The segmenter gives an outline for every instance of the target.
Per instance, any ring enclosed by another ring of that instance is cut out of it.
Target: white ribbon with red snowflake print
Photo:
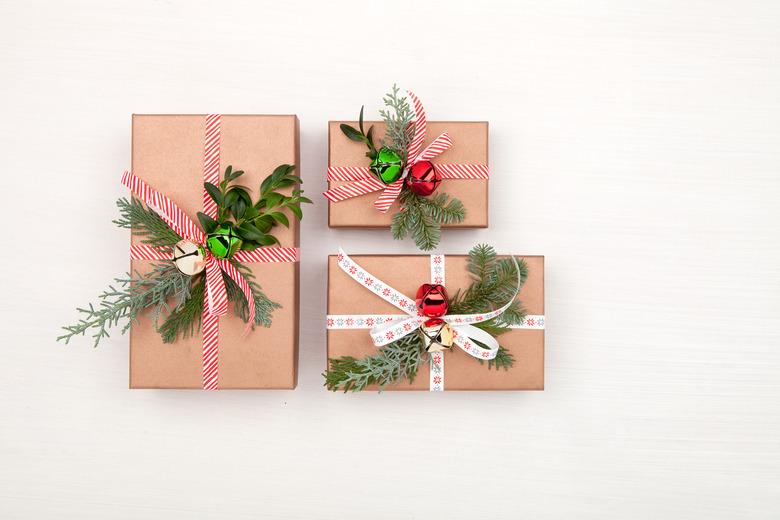
[[[327,315],[326,320],[326,329],[370,329],[370,333],[375,346],[381,347],[415,332],[430,318],[421,314],[416,305],[415,300],[404,295],[364,269],[350,258],[341,248],[338,257],[338,266],[353,279],[385,300],[406,313],[402,315]],[[501,315],[511,304],[519,292],[521,284],[518,276],[518,285],[514,294],[503,307],[486,313],[474,314],[444,315],[440,318],[452,327],[454,343],[467,353],[477,359],[490,360],[496,357],[499,347],[497,340],[489,333],[471,324],[488,321]],[[442,352],[436,352],[431,355],[430,391],[444,391],[444,357]],[[431,283],[445,285],[445,255],[430,255]],[[527,316],[522,324],[512,326],[512,328],[523,328],[544,329],[544,316]]]

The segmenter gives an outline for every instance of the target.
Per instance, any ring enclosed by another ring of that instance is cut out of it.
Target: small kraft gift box
[[[363,121],[363,108],[358,121],[330,121],[328,126],[329,146],[327,179],[329,188],[323,193],[328,201],[328,226],[340,228],[391,228],[396,240],[410,235],[422,250],[434,249],[439,241],[440,228],[488,228],[488,123],[484,121],[428,121],[425,109],[417,96],[410,91],[404,96],[396,86],[384,99],[386,110],[381,111],[383,121]]]
[[[488,245],[477,245],[466,255],[349,255],[342,250],[328,259],[328,314],[326,318],[328,367],[325,377],[327,389],[349,391],[372,390],[542,390],[544,386],[544,256],[501,257]]]
[[[299,163],[298,118],[292,115],[134,115],[132,121],[132,174],[126,173],[123,182],[136,197],[162,215],[167,223],[187,240],[173,248],[173,259],[181,270],[204,270],[199,287],[194,281],[190,291],[202,290],[202,321],[166,339],[157,326],[151,310],[142,311],[130,329],[130,388],[227,389],[292,389],[297,381],[298,327],[298,258],[300,205],[289,202],[296,200],[298,180],[293,173]],[[148,273],[159,256],[144,244],[144,235],[132,233],[131,272]],[[224,227],[226,215],[234,220]]]

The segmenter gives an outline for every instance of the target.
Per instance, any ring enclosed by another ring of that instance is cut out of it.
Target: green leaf
[[[274,192],[270,192],[260,201],[263,202],[266,209],[270,209],[279,205],[284,201],[285,197],[281,194]]]
[[[364,107],[365,106],[361,106],[361,108],[359,116],[359,125],[360,133],[364,135],[365,135],[363,123]]]
[[[202,212],[198,212],[197,217],[202,227],[207,234],[213,232],[219,225],[217,221]]]
[[[303,213],[299,205],[296,204],[292,204],[287,206],[290,211],[296,216],[298,220],[302,220],[303,216]]]
[[[229,208],[233,207],[236,202],[239,198],[239,194],[234,190],[232,189],[225,194],[222,206]]]
[[[365,138],[362,133],[349,125],[345,124],[341,124],[340,128],[345,135],[350,139],[354,141],[361,142],[365,142]]]
[[[262,241],[266,235],[258,230],[255,226],[245,223],[237,228],[238,233],[242,238],[262,243]]]
[[[287,217],[283,214],[279,212],[272,212],[268,214],[278,223],[284,225],[284,226],[289,228],[289,222]]]
[[[373,128],[374,130],[373,124],[369,129],[366,138],[369,146],[372,150],[376,148],[374,144],[373,137]]]
[[[211,183],[208,182],[204,183],[204,188],[215,203],[219,206],[223,206],[223,197],[221,192],[219,188],[215,185]]]

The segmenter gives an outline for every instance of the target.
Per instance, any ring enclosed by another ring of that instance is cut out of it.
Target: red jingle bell
[[[442,179],[441,175],[430,161],[419,161],[411,166],[406,179],[406,183],[409,189],[414,193],[421,196],[429,196],[437,189]]]
[[[418,290],[416,296],[416,304],[418,308],[424,316],[432,318],[438,318],[445,315],[448,309],[448,298],[446,290],[444,286],[439,284],[423,284]]]

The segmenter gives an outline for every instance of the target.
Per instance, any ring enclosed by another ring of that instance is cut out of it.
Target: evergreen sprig
[[[269,299],[256,281],[256,277],[249,267],[236,261],[231,261],[235,267],[239,270],[249,285],[254,297],[255,309],[255,317],[253,326],[256,325],[266,327],[271,327],[271,322],[272,314],[275,309],[281,308],[281,305]],[[249,318],[249,309],[247,299],[236,282],[231,278],[223,273],[228,299],[229,301],[233,302],[236,315],[246,322]]]
[[[118,227],[130,229],[141,238],[141,242],[159,247],[173,246],[182,239],[156,212],[146,206],[139,200],[134,197],[129,200],[125,198],[118,199],[116,203],[120,213],[120,217],[113,221]]]
[[[282,211],[287,208],[299,221],[303,216],[300,203],[312,203],[310,199],[304,196],[302,190],[295,188],[289,196],[279,191],[302,183],[301,177],[292,174],[296,166],[285,164],[279,166],[267,177],[261,183],[258,200],[254,203],[247,187],[232,184],[245,173],[241,170],[233,170],[231,165],[227,166],[223,179],[218,186],[210,183],[204,183],[204,188],[217,206],[218,212],[216,220],[202,212],[198,212],[197,216],[201,225],[208,235],[221,226],[231,227],[242,240],[241,250],[250,251],[262,246],[279,244],[278,239],[269,232],[273,227],[280,224],[289,228],[289,219]]]
[[[372,384],[379,384],[381,388],[386,385],[405,378],[413,382],[423,358],[425,345],[420,333],[406,336],[383,347],[377,355],[359,359],[349,356],[329,359],[329,371],[324,374],[326,387],[330,390],[359,391]],[[488,312],[504,305],[514,296],[520,275],[520,285],[524,284],[528,274],[527,265],[523,259],[499,258],[492,246],[482,244],[474,247],[469,253],[467,268],[472,277],[472,282],[467,289],[457,291],[449,301],[448,312],[452,314],[467,314]],[[508,331],[510,325],[519,324],[524,320],[525,312],[520,301],[515,298],[508,309],[498,318],[474,325],[495,337]],[[513,366],[515,360],[513,354],[500,345],[496,357],[487,361],[488,369],[494,368],[507,370]],[[486,347],[478,341],[474,340],[479,346]]]
[[[89,308],[79,308],[78,311],[85,316],[76,324],[63,327],[64,333],[56,339],[68,343],[75,335],[85,335],[87,331],[94,331],[94,346],[98,345],[101,339],[110,337],[109,330],[123,320],[128,320],[122,331],[126,332],[130,325],[144,309],[152,307],[153,320],[156,324],[164,312],[176,311],[190,297],[190,277],[180,272],[170,260],[153,265],[152,271],[145,275],[138,274],[116,279],[117,287],[112,285],[99,296],[98,305],[89,304]],[[172,307],[169,303],[173,298],[175,303]]]
[[[410,234],[420,250],[432,250],[439,244],[441,237],[441,224],[457,224],[465,219],[465,209],[459,199],[450,199],[446,193],[439,193],[429,197],[420,196],[404,188],[399,197],[400,211],[393,216],[391,223],[391,231],[395,239],[402,239]]]
[[[406,97],[402,94],[399,95],[400,89],[394,84],[390,92],[384,96],[383,101],[387,109],[380,110],[380,114],[384,121],[386,126],[386,133],[383,141],[383,145],[398,151],[405,162],[407,159],[407,151],[412,138],[414,134],[414,113]]]
[[[350,356],[329,359],[329,370],[323,374],[325,378],[325,385],[328,390],[360,391],[373,384],[379,384],[380,390],[386,385],[402,379],[408,379],[410,383],[414,381],[423,359],[424,345],[420,334],[411,334],[383,347],[379,354],[358,359]]]

